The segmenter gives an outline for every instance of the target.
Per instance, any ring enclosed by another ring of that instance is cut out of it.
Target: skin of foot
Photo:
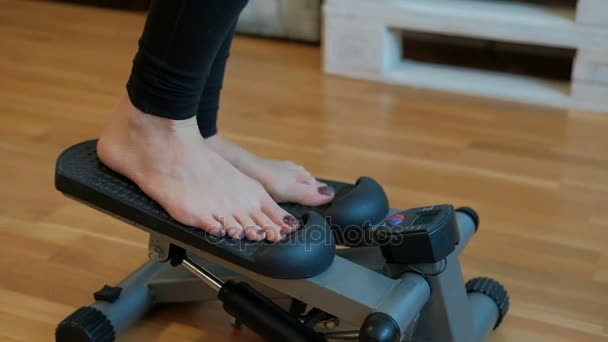
[[[251,153],[217,134],[206,139],[208,146],[231,163],[242,172],[261,183],[274,200],[279,203],[291,202],[309,206],[317,206],[325,204],[331,201],[335,194],[334,189],[326,184],[319,182],[303,167],[290,161],[282,161],[262,158]]]
[[[109,116],[97,145],[97,152],[100,159],[106,166],[130,179],[161,206],[176,220],[183,224],[199,228],[216,236],[229,236],[236,239],[246,238],[257,241],[265,239],[275,243],[299,228],[299,221],[279,207],[260,183],[244,174],[216,152],[201,138],[195,118],[177,121],[143,113],[133,106],[126,95]]]

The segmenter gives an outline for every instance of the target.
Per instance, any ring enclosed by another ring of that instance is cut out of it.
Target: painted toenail
[[[217,232],[219,233],[217,233],[219,237],[224,237],[226,234],[226,232],[224,228],[222,228]]]
[[[289,226],[294,229],[299,227],[299,221],[294,217],[290,215],[286,215],[283,219],[283,222]]]
[[[335,190],[332,187],[328,186],[322,186],[318,188],[318,193],[325,196],[332,196],[335,194]]]

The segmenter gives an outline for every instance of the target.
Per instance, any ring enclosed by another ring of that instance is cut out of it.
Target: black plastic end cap
[[[107,285],[104,285],[104,287],[98,291],[94,293],[94,299],[97,301],[104,301],[110,303],[114,303],[115,301],[119,299],[123,289],[120,287],[115,287]]]
[[[359,334],[359,341],[364,342],[396,342],[400,341],[401,337],[399,326],[391,316],[381,312],[376,312],[367,316],[360,329]]]
[[[471,292],[484,294],[491,298],[496,304],[499,310],[499,316],[493,329],[497,329],[508,312],[510,304],[508,293],[504,287],[497,281],[493,279],[485,277],[478,277],[470,280],[466,283],[466,287],[467,293],[471,293]]]
[[[461,207],[455,210],[457,212],[461,212],[468,215],[474,222],[475,226],[475,231],[477,232],[479,225],[479,216],[474,209],[473,209],[469,207]]]
[[[102,312],[95,308],[91,307],[81,307],[61,322],[57,327],[55,333],[55,342],[113,342],[115,339],[115,332],[111,322]]]
[[[255,265],[261,268],[273,271],[271,277],[286,279],[297,279],[313,277],[323,272],[331,266],[335,257],[336,251],[335,239],[327,221],[316,212],[310,211],[303,214],[303,222],[304,226],[296,232],[289,235],[281,241],[270,245],[263,249],[259,249],[252,255]]]

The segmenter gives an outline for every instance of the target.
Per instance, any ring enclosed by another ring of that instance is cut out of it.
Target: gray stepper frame
[[[403,334],[407,333],[412,323],[416,322],[417,327],[411,341],[418,342],[483,342],[498,320],[499,313],[497,305],[490,297],[477,293],[466,294],[458,257],[475,232],[475,224],[467,214],[456,212],[460,233],[460,245],[447,259],[446,263],[416,265],[416,269],[430,273],[445,268],[438,276],[424,276],[407,271],[395,280],[385,273],[394,273],[394,266],[386,265],[378,247],[339,249],[333,263],[325,272],[307,279],[279,279],[263,276],[210,254],[200,249],[189,249],[191,258],[212,273],[225,280],[230,279],[245,281],[273,300],[295,298],[338,317],[341,323],[340,328],[359,328],[368,314],[378,311],[388,314],[399,324]],[[118,334],[144,315],[154,304],[214,300],[217,293],[181,267],[173,267],[166,263],[148,261],[118,285],[124,289],[121,296],[115,303],[97,302],[90,305],[101,311],[109,318]],[[182,245],[179,241],[153,236],[151,240],[151,246]]]

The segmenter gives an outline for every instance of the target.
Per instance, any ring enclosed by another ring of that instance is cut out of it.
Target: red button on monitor
[[[405,220],[405,216],[401,214],[397,214],[393,216],[388,220],[388,224],[391,226],[397,225],[401,223]]]

